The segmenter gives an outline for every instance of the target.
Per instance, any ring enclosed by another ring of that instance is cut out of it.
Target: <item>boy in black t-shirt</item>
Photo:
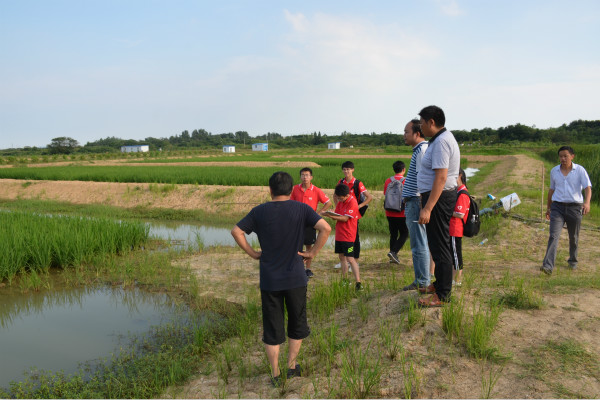
[[[270,177],[269,184],[272,201],[260,205],[254,208],[232,229],[231,233],[238,245],[251,257],[260,261],[260,283],[263,319],[263,340],[272,372],[271,382],[275,386],[279,386],[280,374],[278,363],[280,345],[285,342],[284,306],[288,314],[288,323],[287,332],[289,339],[288,366],[287,377],[301,376],[301,366],[295,362],[303,340],[310,334],[306,316],[306,295],[308,279],[304,270],[303,259],[313,259],[324,245],[331,230],[330,226],[308,205],[290,200],[293,183],[292,177],[284,172],[276,172]],[[310,251],[302,252],[305,227],[312,227],[318,231],[316,242]],[[248,243],[245,234],[256,232],[262,250],[254,250]]]

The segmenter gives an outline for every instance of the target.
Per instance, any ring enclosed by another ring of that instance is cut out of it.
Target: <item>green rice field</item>
[[[300,167],[255,167],[209,166],[205,167],[189,166],[181,166],[174,162],[172,166],[146,166],[140,167],[126,166],[61,166],[41,168],[34,168],[22,167],[0,169],[0,179],[47,180],[73,180],[107,182],[186,184],[241,186],[266,186],[272,173],[281,170],[290,173],[298,183]],[[355,159],[355,176],[363,182],[369,190],[383,190],[384,181],[393,174],[392,163],[398,159],[404,161],[407,167],[410,161],[410,155],[394,158],[375,158]],[[269,161],[304,161],[317,163],[321,166],[313,169],[314,178],[313,183],[321,188],[333,188],[339,179],[343,178],[341,164],[347,159],[335,158],[326,158],[296,159],[292,158],[281,159],[271,157]],[[467,162],[465,158],[460,162],[463,168],[467,167]],[[230,157],[225,161],[232,161]]]
[[[148,240],[149,228],[142,223],[124,222],[98,218],[91,219],[78,217],[52,216],[18,212],[0,212],[0,280],[7,279],[11,280],[17,273],[26,270],[40,272],[46,271],[51,267],[63,268],[90,261],[95,256],[105,254],[118,254],[140,246]]]

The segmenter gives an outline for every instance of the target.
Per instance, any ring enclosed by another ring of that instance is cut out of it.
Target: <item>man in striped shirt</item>
[[[421,207],[421,203],[420,194],[417,187],[417,180],[418,174],[421,168],[421,161],[428,147],[428,142],[426,142],[420,128],[420,120],[414,119],[406,124],[404,131],[404,139],[406,144],[413,147],[413,151],[403,190],[403,198],[405,205],[406,224],[409,232],[415,279],[410,285],[404,287],[403,290],[415,290],[421,287],[428,287],[430,283],[430,256],[425,225],[418,223]]]

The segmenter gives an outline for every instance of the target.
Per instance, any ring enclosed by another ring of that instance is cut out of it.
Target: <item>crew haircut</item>
[[[293,185],[293,179],[289,173],[281,171],[277,171],[271,176],[269,180],[269,186],[271,190],[273,196],[290,195],[292,191]]]
[[[443,111],[440,107],[433,105],[424,108],[420,111],[418,115],[426,121],[433,119],[437,127],[445,127],[445,115]]]

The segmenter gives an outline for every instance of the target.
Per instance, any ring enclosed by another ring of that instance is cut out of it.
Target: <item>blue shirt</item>
[[[419,196],[419,191],[417,186],[417,182],[418,174],[421,168],[421,161],[428,147],[428,142],[422,141],[414,147],[411,159],[408,170],[406,174],[406,178],[403,189],[402,196],[404,198]]]

